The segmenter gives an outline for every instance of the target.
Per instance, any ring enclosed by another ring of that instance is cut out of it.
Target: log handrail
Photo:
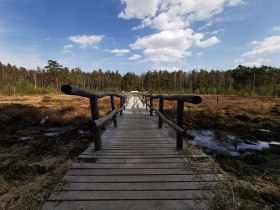
[[[200,96],[186,95],[156,95],[148,94],[144,94],[145,97],[149,97],[153,99],[158,99],[171,100],[169,101],[175,100],[179,100],[185,102],[193,103],[194,104],[198,104],[202,102],[202,98]]]
[[[88,98],[102,98],[108,96],[114,96],[120,98],[124,97],[122,96],[124,95],[114,93],[112,92],[105,92],[93,93],[86,90],[80,89],[70,85],[62,85],[61,87],[61,91],[66,94],[71,95],[75,95]]]
[[[176,131],[177,136],[176,137],[177,142],[176,143],[176,147],[179,151],[183,149],[183,137],[186,136],[186,131],[183,127],[184,104],[184,102],[190,102],[188,103],[198,104],[202,102],[202,98],[200,96],[186,95],[161,95],[143,94],[143,95],[145,99],[146,107],[146,111],[149,106],[150,112],[150,116],[154,115],[153,114],[153,111],[155,111],[159,118],[158,124],[158,128],[162,128],[163,122],[167,124]],[[176,114],[177,122],[176,124],[170,120],[166,118],[163,114],[163,110],[164,100],[172,100],[172,101],[176,100],[177,102],[177,112]],[[158,110],[153,107],[153,100],[155,99],[159,99],[159,108]],[[150,104],[146,103],[148,102],[147,98],[149,98]]]
[[[113,120],[114,124],[114,127],[117,127],[117,123],[116,116],[119,112],[121,116],[122,114],[122,110],[125,109],[125,96],[123,95],[110,92],[105,92],[93,93],[86,90],[80,89],[70,85],[62,85],[61,87],[61,91],[66,94],[69,95],[74,95],[89,98],[90,100],[91,113],[93,121],[94,141],[95,146],[95,150],[99,151],[102,150],[101,131],[101,127],[105,124],[111,120]],[[98,99],[108,96],[110,96],[111,101],[111,105],[112,111],[107,115],[101,118],[100,119],[99,112]],[[114,97],[116,97],[120,99],[120,108],[116,108],[115,105],[114,101]]]
[[[117,113],[118,113],[124,109],[124,105],[123,107],[116,109],[105,116],[97,120],[94,120],[93,122],[94,126],[98,128],[101,127],[107,123],[115,117]],[[115,127],[117,127],[116,125]]]
[[[101,127],[107,123],[112,119],[114,123],[114,127],[117,127],[117,122],[116,117],[119,112],[122,116],[122,112],[125,108],[125,97],[129,98],[131,96],[129,94],[123,95],[110,92],[105,92],[93,93],[86,90],[80,89],[70,85],[61,85],[61,91],[66,94],[71,95],[75,95],[88,98],[90,99],[91,115],[92,115],[93,123],[94,138],[95,150],[99,151],[102,150],[101,131]],[[145,98],[140,98],[144,104],[146,102],[146,111],[149,106],[150,112],[151,117],[154,111],[156,112],[159,118],[158,127],[162,129],[163,122],[167,124],[176,131],[177,135],[177,139],[176,148],[179,150],[183,149],[183,136],[187,135],[183,125],[184,102],[190,102],[188,103],[198,104],[202,102],[202,98],[200,96],[184,95],[156,95],[141,93],[136,94],[141,95]],[[164,100],[177,100],[177,123],[175,123],[165,117],[163,113]],[[100,118],[99,113],[98,99],[102,98],[110,95],[112,111],[104,117]],[[157,111],[153,106],[153,99],[159,99],[159,108]],[[120,98],[120,108],[115,108],[114,97]],[[147,98],[149,98],[150,103],[148,104]]]

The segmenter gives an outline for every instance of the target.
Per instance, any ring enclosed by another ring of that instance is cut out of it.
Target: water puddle
[[[206,152],[212,153],[220,155],[239,156],[247,151],[251,151],[255,150],[260,151],[264,149],[266,149],[270,147],[270,145],[280,145],[280,142],[272,142],[258,141],[242,140],[231,134],[228,134],[222,137],[217,137],[214,132],[215,131],[209,130],[199,130],[201,131],[193,130],[188,130],[188,134],[194,136],[194,140],[189,141],[195,145],[201,146]]]
[[[18,140],[23,141],[29,141],[33,139],[35,137],[27,136],[22,136],[24,137],[19,137]]]
[[[83,136],[88,135],[89,131],[88,129],[84,128],[80,128],[68,126],[63,126],[65,127],[59,127],[45,128],[37,132],[30,134],[25,134],[29,132],[22,132],[23,136],[19,136],[18,139],[18,140],[23,142],[32,140],[36,137],[39,137],[43,135],[44,137],[48,138],[52,138],[61,136],[66,135],[76,135]]]
[[[82,136],[88,134],[89,131],[84,129],[81,129],[67,126],[65,127],[59,127],[49,128],[44,130],[44,136],[47,137],[51,138],[52,137],[58,137],[63,135],[66,134],[72,135],[77,134]]]
[[[67,131],[68,129],[69,131],[69,127],[57,127],[55,128],[49,128],[45,130],[44,131],[44,136],[49,138],[56,137],[60,136],[66,133]]]

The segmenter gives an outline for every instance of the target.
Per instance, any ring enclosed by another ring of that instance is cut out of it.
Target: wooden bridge
[[[118,117],[116,126],[116,122],[111,124],[102,135],[102,143],[94,143],[81,154],[78,161],[74,163],[62,181],[43,206],[43,210],[56,209],[118,209],[122,210],[129,209],[156,209],[160,210],[167,209],[209,209],[209,199],[213,196],[212,189],[217,182],[222,179],[220,174],[196,174],[186,163],[186,159],[192,157],[186,157],[178,149],[178,142],[167,135],[163,130],[158,128],[157,117],[151,116],[146,110],[143,101],[137,96],[131,96],[122,115]],[[104,124],[105,120],[97,120],[96,124]],[[110,116],[116,121],[115,115]],[[98,151],[101,146],[102,150]]]

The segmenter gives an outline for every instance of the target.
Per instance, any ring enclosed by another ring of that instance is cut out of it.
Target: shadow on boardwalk
[[[215,184],[222,179],[222,175],[215,173],[198,173],[189,166],[186,162],[194,156],[186,156],[181,152],[176,151],[176,142],[171,138],[162,130],[157,128],[157,124],[151,118],[143,107],[140,108],[141,102],[137,98],[131,97],[129,105],[133,109],[127,109],[118,120],[118,128],[114,128],[112,124],[102,136],[103,149],[99,152],[94,152],[94,145],[92,145],[83,152],[79,157],[80,161],[74,163],[64,178],[64,180],[51,195],[43,207],[43,209],[153,209],[209,209],[209,199],[213,196],[212,189]]]

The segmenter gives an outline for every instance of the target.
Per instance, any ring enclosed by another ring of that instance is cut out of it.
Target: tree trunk
[[[34,86],[36,90],[37,88],[37,79],[35,71],[33,75],[34,81]]]

